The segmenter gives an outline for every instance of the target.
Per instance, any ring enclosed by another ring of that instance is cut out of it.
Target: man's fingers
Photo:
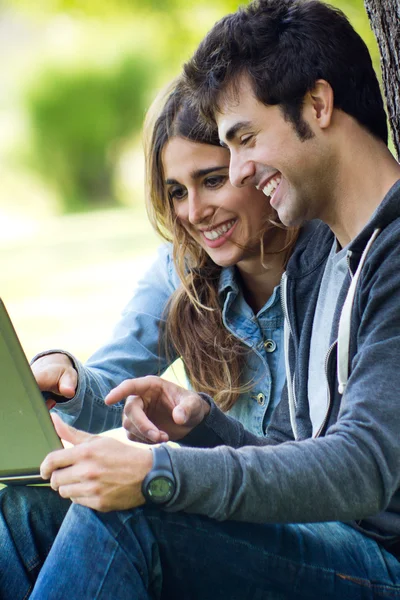
[[[50,480],[50,484],[53,490],[58,491],[63,486],[77,484],[81,482],[82,478],[82,474],[78,474],[76,468],[64,467],[65,468],[55,470],[51,475]]]
[[[108,393],[104,400],[107,405],[111,405],[115,404],[124,400],[129,396],[133,394],[132,389],[132,385],[133,379],[124,381],[115,388]]]
[[[172,414],[174,420],[176,424],[181,425],[185,425],[188,420],[188,415],[183,405],[178,405],[173,409]],[[189,415],[191,415],[191,413],[189,410]]]
[[[171,382],[155,376],[146,376],[148,377],[127,380],[111,391],[104,401],[108,404],[113,404],[126,398],[124,413],[126,418],[123,423],[124,428],[130,433],[131,439],[153,443],[163,442],[172,439],[180,439],[201,422],[204,417],[209,411],[209,406],[203,398],[194,392],[185,389]]]
[[[106,397],[104,401],[108,405],[114,404],[123,400],[129,396],[134,395],[143,397],[144,395],[151,394],[159,394],[163,392],[163,387],[167,382],[156,376],[147,376],[145,377],[126,380],[111,391]]]
[[[66,449],[58,450],[51,453],[45,458],[41,465],[40,470],[40,474],[43,479],[49,480],[55,470],[64,468],[73,465],[76,459],[76,453],[75,448],[68,448]]]
[[[200,423],[209,409],[207,403],[197,394],[193,393],[189,393],[186,395],[181,397],[179,404],[175,406],[172,412],[172,417],[177,425],[186,425],[190,427],[194,427]]]
[[[81,431],[67,424],[56,414],[52,413],[51,416],[56,431],[60,438],[74,445],[77,445],[89,441],[95,437],[93,435],[83,431]]]
[[[148,418],[143,409],[144,405],[143,400],[137,396],[129,396],[127,399],[124,410],[123,423],[123,427],[129,432],[141,441],[156,443],[163,441],[167,441],[168,437],[165,433],[160,431],[152,421]]]
[[[128,437],[131,441],[138,441],[148,443],[149,441],[137,428],[134,422],[132,422],[127,416],[123,416],[122,422],[122,426],[125,430]]]
[[[86,442],[91,442],[95,440],[102,439],[97,436],[78,430],[66,424],[55,414],[51,414],[58,436],[74,445],[73,447],[55,451],[48,454],[42,463],[40,469],[40,474],[43,479],[50,479],[54,471],[74,465],[76,461],[81,461],[83,456],[82,451],[85,448],[80,445]],[[84,453],[90,452],[88,443]]]

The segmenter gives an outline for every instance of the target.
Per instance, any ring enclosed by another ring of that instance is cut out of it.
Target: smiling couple
[[[329,599],[400,598],[400,460],[400,369],[400,167],[387,148],[386,114],[367,48],[340,11],[315,0],[257,0],[217,23],[202,42],[150,126],[147,157],[149,213],[154,224],[172,244],[163,248],[155,266],[139,287],[109,345],[99,350],[85,366],[68,353],[42,353],[32,365],[40,387],[61,395],[55,410],[80,431],[54,417],[57,432],[75,446],[49,455],[42,465],[42,475],[51,479],[52,489],[7,490],[1,494],[0,597],[31,598],[200,599]],[[177,355],[183,357],[193,390],[185,390],[148,373],[162,372]],[[121,414],[130,438],[161,446],[133,447],[86,433],[120,425]],[[179,439],[179,448],[162,443]]]

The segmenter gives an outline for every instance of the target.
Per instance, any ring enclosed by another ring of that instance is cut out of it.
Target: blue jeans
[[[71,504],[69,500],[63,499],[49,487],[10,487],[0,490],[0,600],[21,600],[28,597],[66,514]]]
[[[41,570],[30,600],[142,600],[150,598],[168,600],[264,600],[331,599],[348,600],[390,598],[400,598],[400,562],[376,543],[345,524],[331,523],[281,525],[265,525],[234,522],[218,522],[205,517],[179,513],[170,513],[146,507],[128,511],[99,513],[78,505],[72,505]],[[12,548],[5,559],[8,563],[8,577],[2,577],[0,581],[11,581],[27,570],[23,546],[18,553]],[[25,540],[29,548],[33,546],[30,538],[35,534],[26,519],[8,526],[21,530],[13,536]],[[8,593],[7,587],[0,587],[0,597],[4,600],[19,600],[26,596],[26,586],[20,595]],[[50,538],[54,534],[42,531],[41,535]],[[42,553],[35,561],[43,560]]]

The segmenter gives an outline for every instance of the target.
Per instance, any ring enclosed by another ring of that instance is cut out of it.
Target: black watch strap
[[[169,471],[172,475],[172,465],[169,453],[168,452],[164,445],[154,447],[152,450],[153,454],[153,465],[152,470],[162,470]]]
[[[171,460],[168,452],[164,445],[152,448],[153,458],[153,465],[151,470],[144,479],[142,485],[142,493],[148,503],[159,506],[167,503],[172,497],[176,488],[175,478],[173,473]]]

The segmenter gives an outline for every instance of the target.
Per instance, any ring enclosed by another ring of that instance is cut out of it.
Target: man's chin
[[[305,223],[306,219],[305,219],[299,215],[296,215],[288,213],[284,211],[281,211],[277,213],[278,220],[283,225],[287,227],[299,227],[303,225]]]

